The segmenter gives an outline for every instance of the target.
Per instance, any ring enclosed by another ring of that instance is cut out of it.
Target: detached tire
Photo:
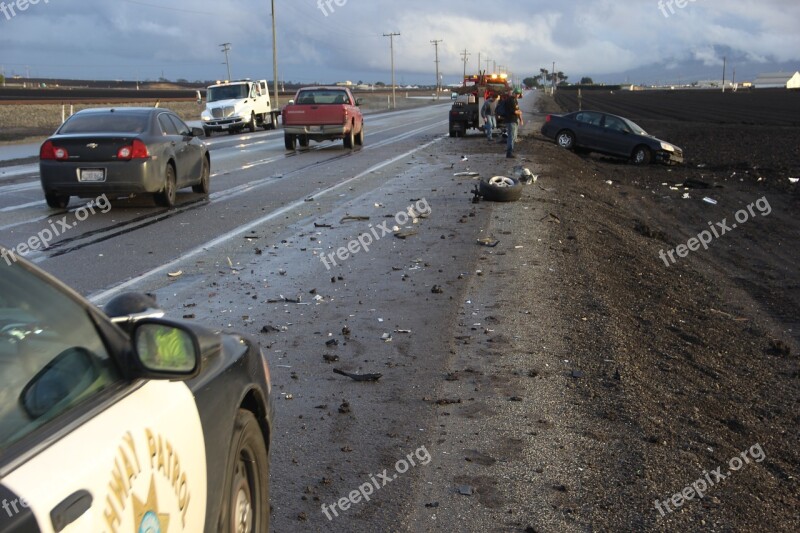
[[[259,533],[269,531],[270,506],[269,499],[269,463],[268,452],[257,420],[250,411],[240,409],[236,417],[230,451],[227,462],[223,499],[222,513],[219,531],[235,533]]]
[[[485,200],[499,202],[511,202],[516,201],[521,197],[523,187],[519,181],[513,178],[502,176],[495,176],[491,178],[482,178],[479,184],[479,193]]]

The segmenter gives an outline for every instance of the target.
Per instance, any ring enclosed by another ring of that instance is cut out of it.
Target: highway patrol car
[[[0,532],[158,533],[267,532],[269,520],[269,447],[272,419],[269,371],[265,357],[256,343],[238,335],[216,333],[191,324],[165,320],[146,297],[128,295],[111,302],[104,313],[59,282],[18,257],[0,261]],[[12,255],[0,247],[4,259]]]

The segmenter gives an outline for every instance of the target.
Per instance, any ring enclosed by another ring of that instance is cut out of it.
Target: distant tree
[[[537,77],[527,77],[522,80],[523,85],[524,85],[529,88],[532,88],[537,87],[540,85]]]
[[[187,84],[189,83],[187,79],[182,78],[178,78],[180,79],[177,79],[177,83],[182,84]]]
[[[582,77],[580,83],[582,85],[593,85],[594,83],[591,77]]]
[[[383,82],[379,81],[374,84],[377,87],[384,87],[387,85]]]
[[[0,86],[5,86],[5,77],[4,75],[0,75]]]

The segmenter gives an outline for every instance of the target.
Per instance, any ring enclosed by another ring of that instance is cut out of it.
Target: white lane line
[[[23,175],[34,173],[38,173],[39,167],[39,163],[34,163],[36,164],[20,165],[0,168],[0,179],[13,177]]]
[[[26,208],[38,206],[45,206],[46,204],[44,201],[40,200],[39,201],[29,202],[30,203],[16,205],[3,208],[0,208],[0,212],[8,212]]]
[[[93,294],[87,298],[96,305],[154,276],[173,269],[181,263],[245,233],[288,212],[301,207],[307,203],[305,197],[270,213],[234,230],[221,235],[201,245],[171,261],[142,274],[110,288]],[[390,159],[377,164],[356,175],[313,195],[315,198],[329,195],[350,183],[395,163],[435,144],[446,138],[446,136],[440,136],[429,142]]]

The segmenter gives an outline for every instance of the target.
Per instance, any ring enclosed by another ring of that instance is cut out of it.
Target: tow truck
[[[453,93],[457,95],[449,114],[449,137],[461,137],[470,129],[483,129],[484,125],[483,119],[480,115],[480,110],[487,98],[493,98],[497,95],[505,95],[510,93],[512,88],[508,81],[506,74],[489,74],[481,71],[478,75],[465,75],[462,87],[456,89]],[[502,122],[502,117],[497,117],[498,125]]]

